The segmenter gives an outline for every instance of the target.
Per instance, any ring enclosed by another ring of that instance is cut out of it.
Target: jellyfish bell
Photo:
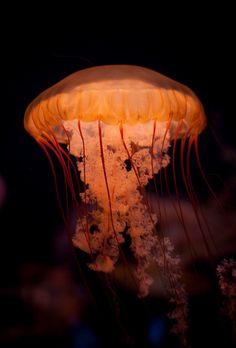
[[[142,124],[155,120],[160,123],[170,121],[174,123],[182,120],[184,125],[179,132],[179,136],[184,135],[184,129],[192,128],[192,132],[200,133],[206,124],[206,120],[202,106],[199,100],[193,92],[187,87],[155,71],[142,67],[127,65],[112,65],[108,66],[102,66],[85,69],[70,75],[42,93],[30,104],[25,113],[24,122],[25,129],[36,139],[40,139],[42,132],[48,132],[48,126],[54,128],[55,133],[60,141],[67,141],[67,138],[62,139],[60,126],[64,121],[78,120],[86,122],[99,121],[109,125],[115,125],[124,124],[131,125]]]
[[[119,258],[120,246],[125,240],[125,233],[131,236],[131,248],[137,260],[136,275],[139,281],[139,291],[145,296],[152,281],[145,270],[153,259],[160,263],[161,255],[168,245],[164,246],[156,230],[157,214],[151,210],[144,188],[160,169],[167,166],[170,161],[168,149],[172,140],[190,137],[194,140],[207,124],[203,108],[198,98],[189,88],[154,71],[146,68],[128,65],[111,65],[90,68],[79,71],[69,76],[40,94],[27,108],[24,119],[25,129],[46,149],[47,145],[56,152],[64,168],[64,172],[69,189],[73,191],[67,164],[60,152],[59,142],[67,144],[69,152],[77,159],[77,165],[84,188],[80,193],[80,199],[85,207],[79,217],[73,239],[75,246],[93,256],[88,266],[96,271],[111,272]]]

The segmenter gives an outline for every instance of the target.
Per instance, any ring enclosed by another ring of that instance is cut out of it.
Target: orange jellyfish
[[[152,209],[145,189],[150,180],[171,162],[173,166],[173,176],[176,192],[178,192],[174,162],[176,143],[177,139],[182,139],[181,151],[183,156],[187,147],[187,158],[193,144],[197,147],[198,136],[207,123],[201,102],[189,88],[152,70],[143,67],[128,65],[109,65],[85,69],[72,74],[39,95],[27,108],[24,119],[25,129],[40,143],[49,158],[49,149],[55,153],[62,165],[67,191],[80,209],[76,229],[73,235],[73,245],[91,255],[90,268],[97,271],[112,272],[121,254],[120,247],[125,240],[125,235],[129,234],[131,241],[130,247],[137,261],[136,272],[140,295],[145,297],[153,280],[147,270],[153,259],[157,264],[159,269],[172,272],[167,281],[170,297],[177,294],[179,306],[185,311],[185,296],[184,289],[177,285],[181,276],[178,266],[178,259],[174,254],[170,240],[159,235],[156,225],[159,217]],[[195,199],[188,170],[182,157],[181,164],[183,180],[190,198]],[[72,179],[72,173],[76,170],[67,152],[75,157],[82,186],[77,181],[80,192],[78,199]],[[171,159],[167,151],[172,141],[174,150]],[[63,148],[58,143],[67,144],[68,152]],[[159,197],[159,188],[155,184],[156,193]],[[172,316],[178,318],[178,312]],[[181,220],[181,208],[179,214]]]

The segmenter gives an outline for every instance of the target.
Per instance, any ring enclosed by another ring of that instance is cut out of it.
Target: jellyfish
[[[189,167],[184,165],[184,153],[188,159],[193,144],[198,158],[197,144],[199,135],[206,125],[206,118],[202,104],[191,89],[155,71],[143,67],[128,65],[110,65],[89,68],[75,72],[42,93],[29,105],[25,113],[24,122],[25,128],[30,134],[43,148],[51,163],[55,179],[56,175],[49,153],[52,150],[63,167],[67,196],[70,194],[78,209],[78,220],[72,237],[73,245],[90,256],[89,268],[95,271],[109,273],[113,271],[119,259],[123,255],[122,246],[129,236],[131,250],[136,260],[135,280],[137,279],[140,297],[147,295],[153,279],[148,273],[148,268],[154,259],[160,271],[167,274],[168,289],[171,297],[177,294],[179,306],[185,311],[185,292],[182,285],[178,285],[181,275],[178,258],[174,253],[171,241],[158,233],[157,223],[160,216],[152,210],[146,188],[155,177],[170,164],[173,168],[173,179],[176,192],[178,194],[178,186],[176,181],[175,158],[176,142],[181,138],[181,169],[184,183],[189,197],[194,201],[194,194],[189,173]],[[160,187],[155,184],[155,194],[159,205]],[[77,170],[79,178],[74,184],[72,177]],[[177,212],[184,225],[180,205]],[[173,142],[172,158],[168,153]],[[76,160],[76,168],[72,161],[70,155]],[[176,311],[171,317],[179,317]],[[59,145],[66,144],[67,150]]]

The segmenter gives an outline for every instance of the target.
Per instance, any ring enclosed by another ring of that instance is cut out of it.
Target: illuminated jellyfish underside
[[[145,195],[142,190],[160,169],[167,166],[169,159],[167,152],[169,145],[170,133],[173,128],[166,132],[166,123],[156,124],[155,135],[153,131],[153,122],[131,126],[126,125],[122,129],[116,126],[101,124],[80,122],[80,128],[78,128],[78,121],[64,121],[65,128],[70,135],[70,153],[79,159],[77,164],[82,180],[88,187],[84,192],[80,194],[82,201],[86,204],[88,213],[78,221],[73,242],[75,246],[86,252],[97,256],[88,266],[96,271],[111,272],[119,257],[119,245],[125,241],[124,232],[129,233],[132,242],[131,248],[138,262],[137,275],[139,279],[141,293],[145,295],[152,280],[145,272],[145,270],[155,258],[159,261],[163,259],[158,236],[154,234],[157,215],[151,211]],[[102,150],[102,158],[100,155]]]

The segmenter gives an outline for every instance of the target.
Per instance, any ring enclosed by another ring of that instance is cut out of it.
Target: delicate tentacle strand
[[[195,154],[197,159],[197,163],[202,177],[209,191],[212,195],[221,209],[223,210],[221,211],[225,211],[225,210],[221,202],[218,198],[216,194],[209,183],[207,179],[203,169],[202,166],[199,154],[198,143],[198,136],[196,135],[193,140],[195,149]]]
[[[78,204],[74,189],[73,183],[72,181],[71,174],[68,168],[67,167],[61,152],[62,150],[60,147],[60,146],[54,138],[53,139],[48,136],[50,135],[45,134],[45,138],[49,139],[48,140],[48,146],[56,156],[62,168],[64,177],[65,186],[66,194],[66,198],[67,214],[69,214],[68,192],[68,187],[72,195],[72,197],[75,203]]]
[[[60,210],[61,214],[62,214],[63,220],[66,226],[68,226],[68,215],[67,217],[65,216],[63,207],[61,201],[59,193],[57,176],[56,175],[55,168],[51,158],[47,149],[48,146],[50,148],[49,144],[48,144],[43,138],[38,141],[39,146],[42,148],[49,162],[53,175],[55,189],[56,195]]]
[[[188,185],[189,185],[190,189],[200,211],[202,218],[204,222],[209,236],[213,246],[214,246],[216,252],[219,253],[219,251],[214,238],[206,217],[204,212],[200,204],[192,182],[191,176],[190,165],[190,155],[194,139],[193,137],[190,137],[188,142],[188,146],[186,158],[186,169]]]
[[[108,199],[109,208],[111,223],[113,232],[118,245],[119,245],[118,236],[117,238],[117,233],[114,226],[113,215],[112,211],[111,198],[108,182],[107,174],[106,171],[104,153],[103,149],[102,134],[100,121],[98,121],[99,142],[100,146],[100,152],[102,164],[103,171],[106,188]]]
[[[62,127],[67,137],[68,149],[69,154],[70,152],[70,138],[68,134],[63,125],[62,126]],[[66,187],[66,198],[67,210],[69,213],[69,209],[68,194],[67,185],[65,185]],[[67,170],[70,174],[70,164],[69,157],[68,155],[67,160],[66,168],[68,168],[68,170]],[[74,190],[74,186],[72,181],[73,188]],[[61,152],[61,147],[60,150]]]
[[[190,246],[190,253],[192,257],[196,257],[196,252],[193,246],[188,230],[186,225],[182,208],[180,199],[179,192],[176,175],[176,164],[175,166],[176,160],[176,148],[178,136],[181,128],[183,124],[183,121],[180,121],[177,127],[175,136],[174,141],[172,155],[172,167],[173,179],[176,197],[177,199],[177,204],[179,211],[178,213],[176,209],[176,211],[177,215],[182,226],[184,231],[185,237],[189,246]]]
[[[161,158],[161,162],[163,158],[163,152],[164,146],[168,132],[169,132],[171,126],[171,122],[172,120],[170,119],[167,124],[166,129],[164,134],[160,151]],[[164,192],[164,186],[163,181],[162,168],[160,168],[159,177],[160,175],[160,189],[161,195],[163,198]],[[163,222],[167,227],[168,225],[168,221],[166,207],[165,202],[163,202],[164,217]]]
[[[85,143],[83,134],[80,122],[80,119],[78,122],[78,127],[82,143],[83,159],[83,169],[84,187],[85,206],[86,224],[86,228],[85,235],[89,248],[92,259],[94,260],[92,253],[90,238],[88,223],[88,212],[87,201],[86,182],[86,156]],[[96,265],[96,261],[94,261],[95,263],[95,267],[97,267]]]
[[[156,194],[158,207],[159,217],[160,223],[161,221],[161,211],[160,198],[158,190],[157,185],[155,178],[154,167],[153,161],[154,157],[154,143],[156,131],[156,120],[154,120],[153,125],[152,143],[151,146],[151,165],[152,177],[154,182],[155,194]]]
[[[43,133],[44,138],[47,139],[48,148],[55,154],[60,164],[63,171],[64,181],[65,185],[66,207],[66,214],[69,218],[69,210],[68,191],[68,187],[71,192],[73,192],[73,186],[68,175],[68,169],[65,163],[61,152],[61,148],[53,132],[49,129],[48,133],[44,132]],[[51,133],[51,137],[50,135]]]
[[[68,179],[69,186],[71,190],[72,195],[75,202],[76,203],[77,202],[76,193],[74,189],[74,186],[70,169],[69,170],[69,166],[67,167],[64,160],[63,155],[65,156],[68,162],[68,164],[70,164],[73,170],[78,188],[78,191],[80,194],[81,190],[79,182],[78,174],[74,164],[71,159],[68,153],[65,152],[63,148],[60,147],[60,145],[57,140],[56,136],[52,130],[51,128],[50,130],[50,134],[52,134],[54,140],[53,142],[58,151],[58,153],[60,156],[62,163],[63,164],[66,171],[66,175]]]
[[[161,162],[163,158],[163,152],[164,146],[169,129],[170,131],[171,123],[171,118],[167,123],[167,124],[162,141],[160,152],[161,160],[160,158]],[[160,191],[162,198],[163,196],[163,180],[162,173],[162,169],[161,167],[159,172],[160,182]],[[163,207],[164,213],[166,223],[167,225],[168,218],[167,220],[167,215],[166,210],[165,203],[163,203]]]
[[[181,141],[180,161],[181,165],[181,171],[184,184],[187,193],[189,198],[198,224],[201,234],[207,253],[207,254],[211,260],[212,257],[211,250],[207,239],[205,235],[204,228],[203,228],[201,219],[198,210],[198,206],[195,198],[187,180],[185,171],[184,160],[184,154],[185,144],[188,137],[191,132],[191,128],[189,130],[186,134],[186,135]]]
[[[75,198],[76,194],[74,190],[74,187],[71,174],[69,167],[69,165],[71,165],[76,181],[78,192],[79,194],[81,191],[77,170],[76,168],[68,153],[61,147],[57,139],[57,137],[55,133],[51,127],[48,122],[45,121],[47,125],[47,132],[49,133],[43,132],[44,136],[50,140],[54,145],[56,147],[61,158],[63,163],[64,163],[63,154],[67,159],[68,164],[67,167],[65,166],[66,171],[69,179],[72,184],[73,189],[71,192],[73,196],[73,191],[74,193]],[[67,137],[68,143],[68,151],[70,154],[70,137],[67,130],[65,128],[63,124],[60,125],[64,131]],[[51,134],[52,138],[48,136]],[[75,200],[76,203],[76,198]]]

